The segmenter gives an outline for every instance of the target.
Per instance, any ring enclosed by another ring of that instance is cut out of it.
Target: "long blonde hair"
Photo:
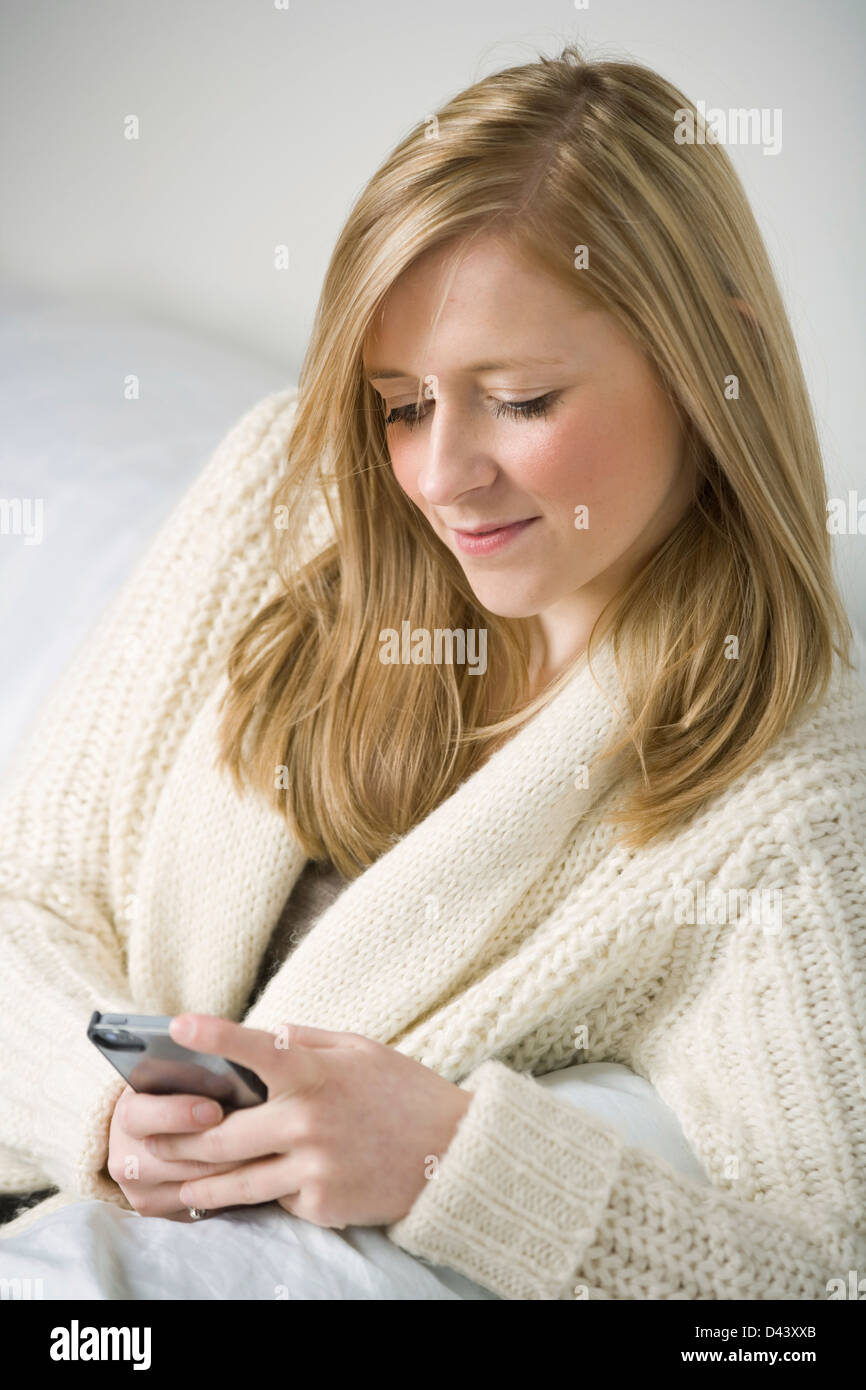
[[[457,788],[500,740],[558,693],[573,667],[531,701],[527,621],[500,617],[478,603],[458,562],[399,486],[390,466],[381,401],[363,374],[363,343],[391,285],[423,252],[451,241],[458,249],[479,233],[496,231],[577,295],[616,316],[651,360],[680,415],[699,479],[693,506],[596,623],[586,654],[602,631],[611,635],[632,721],[625,739],[634,778],[615,818],[626,843],[638,847],[676,828],[741,773],[828,689],[835,651],[850,666],[851,628],[833,577],[820,448],[796,345],[759,231],[732,163],[721,144],[675,142],[676,112],[696,109],[675,87],[647,67],[625,62],[586,62],[572,43],[561,54],[495,73],[462,92],[398,144],[355,202],[331,257],[301,375],[286,468],[272,502],[292,524],[273,530],[273,555],[285,590],[248,623],[230,652],[219,756],[241,791],[246,780],[284,816],[310,859],[330,858],[345,876],[354,877]],[[480,680],[464,664],[381,665],[379,633],[407,619],[415,629],[488,629],[488,670]],[[312,556],[302,551],[303,522],[326,508],[333,538]],[[589,268],[575,273],[574,247],[589,248]],[[732,374],[740,381],[737,401],[724,394]],[[730,636],[739,636],[739,659],[728,659]]]

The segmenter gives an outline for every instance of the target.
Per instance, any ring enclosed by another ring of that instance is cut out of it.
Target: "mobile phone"
[[[217,1100],[227,1111],[255,1105],[267,1100],[267,1086],[253,1071],[227,1059],[187,1048],[174,1041],[167,1030],[173,1016],[105,1014],[94,1010],[87,1028],[87,1036],[134,1090],[145,1093],[202,1095]]]

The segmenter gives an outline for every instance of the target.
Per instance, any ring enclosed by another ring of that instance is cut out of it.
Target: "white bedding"
[[[43,699],[180,496],[202,468],[230,427],[260,398],[295,382],[248,350],[230,346],[179,326],[5,285],[0,288],[0,408],[4,426],[0,443],[0,498],[27,502],[34,520],[41,504],[42,537],[31,544],[24,531],[0,535],[0,648],[16,657],[0,670],[0,779]],[[138,379],[139,399],[126,399],[125,382],[133,373]]]
[[[397,1247],[379,1227],[348,1227],[342,1231],[321,1228],[288,1214],[275,1203],[247,1209],[235,1208],[193,1224],[143,1217],[108,1203],[93,1201],[63,1206],[0,1240],[0,1279],[29,1279],[30,1295],[53,1299],[114,1300],[294,1299],[307,1300],[423,1300],[496,1299],[496,1295],[449,1269],[426,1264]],[[593,1063],[574,1066],[537,1079],[560,1097],[601,1116],[620,1128],[628,1144],[646,1147],[697,1181],[709,1181],[686,1143],[675,1115],[659,1098],[651,1084],[617,1063]]]

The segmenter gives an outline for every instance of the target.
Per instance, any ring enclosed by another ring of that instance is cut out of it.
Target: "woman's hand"
[[[155,1160],[216,1165],[206,1176],[191,1175],[179,1194],[182,1205],[211,1209],[276,1201],[287,1211],[320,1226],[386,1225],[405,1216],[442,1158],[473,1097],[431,1069],[382,1044],[358,1035],[289,1024],[270,1033],[209,1015],[187,1014],[174,1017],[169,1030],[177,1042],[200,1051],[220,1055],[254,1070],[269,1088],[267,1102],[232,1112],[202,1133],[164,1132],[145,1143]]]
[[[153,1156],[143,1143],[148,1136],[159,1134],[201,1134],[205,1127],[218,1123],[224,1114],[219,1104],[200,1095],[190,1094],[155,1095],[139,1093],[127,1085],[121,1093],[113,1111],[109,1135],[108,1173],[121,1189],[133,1208],[141,1215],[192,1221],[188,1210],[193,1204],[180,1201],[179,1190],[185,1180],[237,1169],[237,1163],[214,1164],[200,1161],[168,1161]],[[198,1106],[205,1106],[205,1112],[198,1114]]]

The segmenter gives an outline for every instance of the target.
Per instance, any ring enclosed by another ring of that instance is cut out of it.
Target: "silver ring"
[[[191,1219],[194,1220],[200,1220],[208,1215],[207,1209],[201,1209],[194,1207],[188,1208]]]

